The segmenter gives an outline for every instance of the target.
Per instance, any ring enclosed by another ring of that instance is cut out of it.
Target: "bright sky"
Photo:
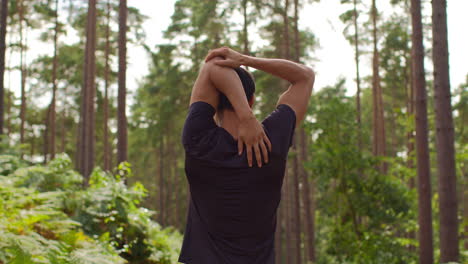
[[[340,4],[340,0],[323,0],[319,3],[307,4],[300,12],[299,27],[308,28],[312,30],[318,38],[321,46],[313,56],[319,60],[312,65],[317,73],[316,82],[316,88],[334,84],[340,76],[346,77],[350,91],[354,93],[354,79],[355,69],[353,49],[343,35],[344,26],[337,16],[350,8]],[[468,0],[448,0],[448,24],[451,82],[453,88],[457,87],[464,82],[468,71],[468,35],[465,28],[468,24],[468,17],[465,13],[468,9]],[[169,25],[175,0],[153,1],[130,0],[128,4],[140,9],[142,13],[150,16],[144,26],[147,32],[147,42],[151,47],[155,44],[166,42],[162,38],[162,32]],[[144,52],[137,49],[131,49],[129,56],[129,81],[138,80],[146,71],[147,62],[141,63],[144,58]],[[364,74],[369,74],[371,66],[369,56],[361,59],[361,69]],[[390,6],[378,0],[378,7],[382,13],[387,14]],[[430,14],[430,1],[426,1],[425,13]],[[430,63],[426,63],[426,68],[431,70]],[[426,47],[430,47],[431,43],[426,43]],[[134,87],[134,82],[128,84]]]
[[[320,47],[312,56],[318,60],[311,65],[317,73],[315,89],[319,89],[325,86],[334,84],[341,75],[347,79],[347,87],[352,95],[355,91],[354,76],[355,72],[354,51],[343,35],[344,24],[339,20],[338,15],[350,8],[340,4],[340,0],[323,0],[319,3],[308,4],[300,10],[300,19],[299,24],[300,28],[310,28],[319,39]],[[465,82],[465,78],[468,73],[468,34],[466,34],[468,2],[467,0],[448,0],[448,19],[450,74],[452,89]],[[162,33],[171,22],[170,18],[173,12],[175,0],[128,0],[129,5],[139,8],[141,12],[149,17],[143,25],[147,35],[146,43],[151,47],[157,44],[168,42],[162,38]],[[128,60],[127,85],[130,94],[128,98],[131,103],[131,94],[138,86],[139,81],[148,73],[148,57],[145,51],[140,47],[128,46]],[[32,36],[29,41],[30,48],[27,58],[28,63],[40,54],[47,53],[52,54],[53,45],[39,42]],[[20,96],[19,71],[13,71],[6,75],[6,87],[12,87],[16,95]],[[370,74],[370,56],[361,58],[361,75]],[[390,4],[379,1],[378,8],[383,14],[388,16],[391,10]],[[7,52],[7,60],[10,66],[19,63],[19,56],[11,55]],[[429,16],[431,11],[430,6],[430,1],[423,1],[425,4],[424,13]],[[261,40],[253,38],[257,35],[252,33],[253,44],[257,47]],[[51,98],[40,98],[41,104],[46,105]],[[432,69],[430,61],[426,61],[426,70]],[[68,36],[66,42],[72,42],[76,40],[72,36]],[[432,43],[426,43],[425,47],[430,47]],[[60,16],[61,21],[67,19]],[[112,94],[116,95],[115,88]]]

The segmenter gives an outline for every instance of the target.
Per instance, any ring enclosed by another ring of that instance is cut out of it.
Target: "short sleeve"
[[[277,106],[277,108],[261,123],[263,124],[268,137],[272,145],[272,153],[279,155],[284,158],[286,158],[290,147],[291,147],[295,128],[296,120],[296,116],[294,110],[289,106],[285,104],[281,104]]]
[[[198,101],[191,104],[185,122],[182,135],[182,142],[185,147],[196,144],[199,139],[209,131],[217,127],[213,117],[216,111],[215,111],[214,107],[207,103],[202,101]]]

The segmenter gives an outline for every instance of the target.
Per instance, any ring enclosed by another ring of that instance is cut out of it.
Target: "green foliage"
[[[360,151],[356,143],[357,133],[353,98],[345,96],[344,82],[340,81],[335,87],[325,88],[314,95],[311,104],[310,111],[313,122],[307,124],[307,128],[314,139],[310,151],[314,156],[306,166],[312,174],[318,193],[317,201],[319,213],[317,219],[318,233],[322,234],[318,247],[319,263],[410,263],[415,260],[415,255],[406,247],[416,245],[416,241],[407,238],[406,233],[415,230],[415,221],[414,206],[415,194],[407,188],[406,184],[408,180],[406,167],[399,160],[389,159],[385,161],[391,164],[391,171],[386,175],[382,175],[375,169],[381,160]]]
[[[88,188],[82,188],[82,177],[71,169],[71,160],[65,155],[60,155],[45,166],[32,166],[26,167],[14,156],[1,155],[0,160],[0,230],[0,262],[7,263],[151,263],[165,264],[175,263],[181,238],[179,233],[171,229],[162,229],[160,225],[150,219],[153,212],[138,206],[146,195],[146,189],[139,183],[127,187],[124,180],[132,174],[129,164],[121,164],[116,176],[97,170],[92,173]]]

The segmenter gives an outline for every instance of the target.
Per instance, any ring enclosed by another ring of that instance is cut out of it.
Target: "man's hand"
[[[244,55],[233,50],[227,47],[224,47],[216,49],[210,51],[207,56],[205,60],[205,62],[209,61],[215,57],[221,57],[225,59],[223,60],[218,60],[214,62],[216,64],[220,66],[223,66],[232,68],[236,68],[242,65],[243,59],[244,59]]]
[[[241,155],[245,144],[247,155],[248,163],[251,168],[253,165],[253,161],[252,152],[254,152],[258,166],[262,167],[262,153],[266,164],[268,161],[268,148],[271,152],[271,144],[261,124],[250,111],[241,113],[236,111],[240,121],[240,124],[238,130],[238,149],[239,155]],[[225,67],[236,68],[243,64],[245,57],[244,55],[226,47],[222,47],[209,52],[205,60],[205,62],[212,60],[214,64]],[[218,60],[213,60],[214,58],[218,58],[223,58]]]
[[[267,145],[270,152],[271,150],[271,144],[268,138],[265,133],[263,128],[259,121],[253,115],[246,118],[240,120],[240,124],[238,130],[238,147],[239,155],[241,155],[243,150],[244,144],[246,145],[246,148],[248,163],[251,168],[253,163],[252,155],[252,151],[254,151],[258,166],[261,167],[262,165],[262,157],[261,153],[262,153],[266,164],[268,161],[268,154]]]

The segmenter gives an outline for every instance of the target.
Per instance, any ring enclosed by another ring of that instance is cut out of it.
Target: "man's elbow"
[[[310,82],[314,82],[315,78],[315,73],[313,69],[307,66],[303,66],[304,68],[304,79]]]
[[[315,73],[313,69],[307,66],[303,65],[302,66],[302,70],[301,77],[299,81],[300,82],[305,83],[307,84],[305,85],[311,89],[313,88],[313,85],[315,81]]]

